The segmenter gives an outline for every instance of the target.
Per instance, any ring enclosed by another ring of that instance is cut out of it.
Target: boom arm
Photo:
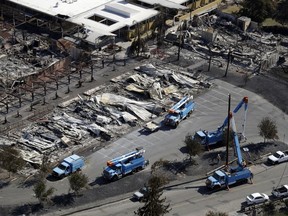
[[[246,95],[239,103],[235,108],[233,111],[234,114],[238,112],[243,105],[244,105],[244,121],[242,127],[243,125],[243,130],[242,135],[245,137],[244,133],[245,135],[246,123],[247,112],[248,106],[248,98]],[[226,126],[228,122],[229,117],[227,116],[224,121],[222,125],[217,129],[219,130],[223,130]]]
[[[136,150],[129,153],[125,154],[121,156],[108,161],[107,162],[107,166],[112,166],[116,164],[129,158],[133,157],[137,155],[143,155],[145,152],[146,151],[142,148],[136,148]]]
[[[183,98],[178,102],[171,108],[169,110],[170,114],[171,113],[177,112],[182,105],[187,102],[190,98],[189,96],[186,96]]]
[[[238,138],[236,126],[234,117],[231,112],[230,114],[231,124],[231,126],[233,135],[234,143],[235,147],[238,160],[237,160],[239,168],[243,169],[242,168],[244,167],[243,160],[240,147],[239,140]]]

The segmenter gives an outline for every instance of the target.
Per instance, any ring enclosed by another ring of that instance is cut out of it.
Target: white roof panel
[[[189,8],[180,4],[187,2],[187,0],[138,0],[144,3],[150,4],[151,5],[158,4],[168,8],[180,9],[184,10]]]
[[[84,12],[91,9],[108,3],[112,1],[110,0],[78,0],[40,0],[42,1],[36,0],[9,0],[7,1],[13,2],[17,4],[22,5],[26,7],[32,8],[36,10],[50,15],[55,16],[58,14],[66,15],[70,17],[72,17],[76,15]]]
[[[112,13],[111,11],[107,10],[107,6],[103,5],[97,8],[95,8],[72,18],[68,19],[71,22],[76,23],[82,25],[82,24],[88,29],[92,29],[97,30],[103,33],[106,32],[113,32],[126,26],[132,26],[139,22],[141,22],[157,15],[159,12],[155,10],[151,9],[141,8],[141,7],[119,0],[113,2],[112,6],[117,9],[117,13]],[[94,15],[111,21],[116,23],[110,24],[112,25],[107,25],[103,22],[98,22],[88,18],[94,16]],[[125,16],[126,13],[130,16]],[[108,6],[112,4],[107,4]]]

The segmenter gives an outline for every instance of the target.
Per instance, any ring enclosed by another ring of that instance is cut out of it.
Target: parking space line
[[[222,89],[227,91],[227,93],[226,94],[222,92],[215,89],[213,89],[211,90],[221,95],[225,95],[227,97],[228,94],[235,94],[241,96],[243,95],[238,92],[234,91],[233,91],[230,89],[228,89],[222,86],[219,86],[219,90],[221,90]]]
[[[204,101],[212,104],[218,106],[222,106],[216,103],[203,98],[202,96],[201,98],[198,98]]]
[[[125,144],[121,144],[120,141],[119,143],[117,139],[114,143],[115,144],[123,148],[130,150],[130,148],[126,147]],[[130,143],[132,143],[131,141]]]
[[[95,152],[98,153],[104,157],[104,158],[108,158],[108,156],[100,151],[101,149]]]
[[[138,136],[136,137],[136,134],[133,134],[133,136],[137,138],[141,140],[141,142],[147,143],[148,145],[153,146],[154,144],[152,142],[148,141],[147,140],[143,138]]]
[[[215,111],[214,110],[202,104],[197,104],[197,106],[201,106],[211,111]]]
[[[212,94],[207,94],[207,96],[210,96],[217,99],[219,101],[221,101],[227,103],[227,101],[222,99],[222,98],[216,96]],[[223,105],[218,105],[221,106]]]

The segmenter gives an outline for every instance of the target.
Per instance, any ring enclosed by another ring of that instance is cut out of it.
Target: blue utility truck
[[[240,182],[247,181],[248,179],[252,180],[253,176],[253,175],[249,168],[247,167],[245,162],[242,157],[241,151],[235,124],[234,118],[231,112],[229,118],[230,120],[231,118],[232,127],[235,149],[237,156],[237,162],[238,166],[220,170],[215,171],[212,176],[209,176],[206,181],[206,186],[210,189],[219,189],[224,187],[228,187],[233,184]]]
[[[141,147],[137,148],[136,149],[136,150],[118,157],[111,160],[107,161],[107,167],[104,168],[103,173],[103,177],[108,180],[113,181],[115,181],[121,178],[125,175],[138,171],[145,168],[149,163],[149,161],[145,160],[144,156],[145,150]]]
[[[185,118],[190,116],[190,115],[194,110],[195,106],[195,102],[193,101],[193,97],[187,96],[186,96],[183,98],[173,106],[173,107],[168,110],[168,114],[165,116],[164,123],[166,125],[168,125],[176,128],[182,120],[186,119]]]
[[[205,145],[209,150],[209,146],[216,145],[214,144],[219,144],[223,142],[223,137],[224,131],[227,126],[228,120],[228,116],[227,116],[223,123],[217,130],[209,132],[210,131],[203,130],[197,131],[193,137],[192,138],[192,139],[197,141],[203,145]],[[244,97],[235,108],[233,111],[234,114],[238,112],[243,105],[244,105],[244,121],[242,126],[243,126],[242,136],[245,138],[245,134],[246,120],[248,105],[248,97]]]
[[[53,171],[52,175],[59,178],[62,178],[68,175],[77,171],[80,171],[84,165],[85,164],[84,161],[83,157],[81,157],[75,154],[72,155],[64,159],[57,167],[53,169]]]

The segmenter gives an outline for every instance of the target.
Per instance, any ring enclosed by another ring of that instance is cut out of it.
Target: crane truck
[[[144,156],[145,150],[141,147],[139,147],[135,149],[137,150],[131,152],[115,158],[111,160],[107,161],[107,166],[104,168],[103,173],[103,177],[106,179],[111,181],[115,181],[130,173],[132,173],[145,168],[149,163],[149,161],[145,160]]]
[[[237,156],[237,166],[219,170],[215,171],[212,176],[209,176],[206,181],[206,186],[210,189],[219,189],[225,187],[229,187],[229,185],[233,185],[233,184],[248,180],[253,178],[253,174],[252,173],[248,167],[246,167],[246,164],[242,157],[239,141],[237,133],[236,128],[234,117],[230,111],[229,120],[231,119],[232,131],[234,141],[235,149]]]
[[[209,146],[222,143],[223,141],[223,134],[228,122],[228,116],[227,116],[224,121],[222,125],[216,130],[211,132],[204,130],[197,131],[195,134],[192,138],[192,139],[197,141],[208,148],[209,150]],[[242,135],[246,140],[245,135],[246,120],[248,105],[248,97],[244,97],[235,108],[233,111],[234,114],[238,112],[244,104],[244,115],[243,130]]]
[[[192,112],[193,112],[195,107],[195,103],[192,96],[185,96],[171,108],[168,110],[168,114],[165,116],[164,123],[166,125],[168,125],[176,128],[182,120],[183,120],[187,117],[189,117]]]

